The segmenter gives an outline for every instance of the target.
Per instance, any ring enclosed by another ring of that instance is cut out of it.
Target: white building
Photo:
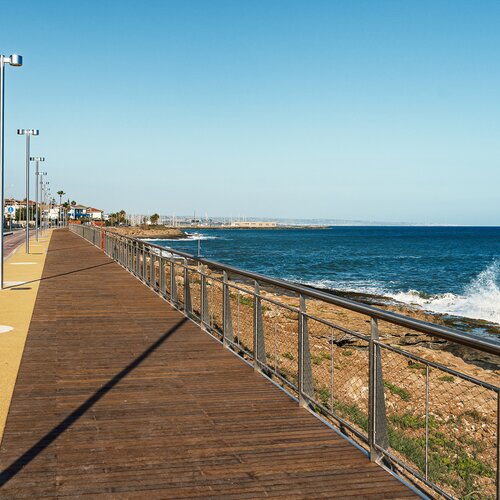
[[[90,216],[92,220],[103,220],[103,212],[102,210],[91,207],[87,207],[85,213]]]

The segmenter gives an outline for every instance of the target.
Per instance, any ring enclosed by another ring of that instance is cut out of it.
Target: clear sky
[[[1,1],[1,5],[0,51],[4,54],[19,53],[25,57],[23,68],[6,68],[6,195],[24,196],[24,139],[16,135],[16,128],[40,128],[40,136],[33,139],[32,154],[45,156],[53,193],[63,188],[72,200],[112,211],[122,209],[138,213],[233,215],[305,218],[332,218],[431,223],[500,224],[500,1],[251,0],[105,1]]]

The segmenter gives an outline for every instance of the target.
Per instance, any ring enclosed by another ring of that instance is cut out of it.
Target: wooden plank
[[[47,259],[0,454],[0,496],[19,498],[38,496],[148,497],[175,498],[213,497],[222,498],[373,496],[382,498],[415,496],[412,492],[293,401],[179,313],[92,245],[64,229],[54,232]]]

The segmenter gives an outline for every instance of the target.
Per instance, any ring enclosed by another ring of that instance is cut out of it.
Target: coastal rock
[[[135,238],[148,239],[184,239],[188,237],[184,232],[178,229],[165,226],[155,225],[142,225],[140,226],[133,226],[127,227],[123,226],[107,228],[108,230],[124,236]]]

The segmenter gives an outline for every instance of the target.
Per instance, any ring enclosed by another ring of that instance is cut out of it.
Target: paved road
[[[25,237],[25,230],[14,231],[11,235],[4,236],[4,258],[6,258],[24,241]]]

